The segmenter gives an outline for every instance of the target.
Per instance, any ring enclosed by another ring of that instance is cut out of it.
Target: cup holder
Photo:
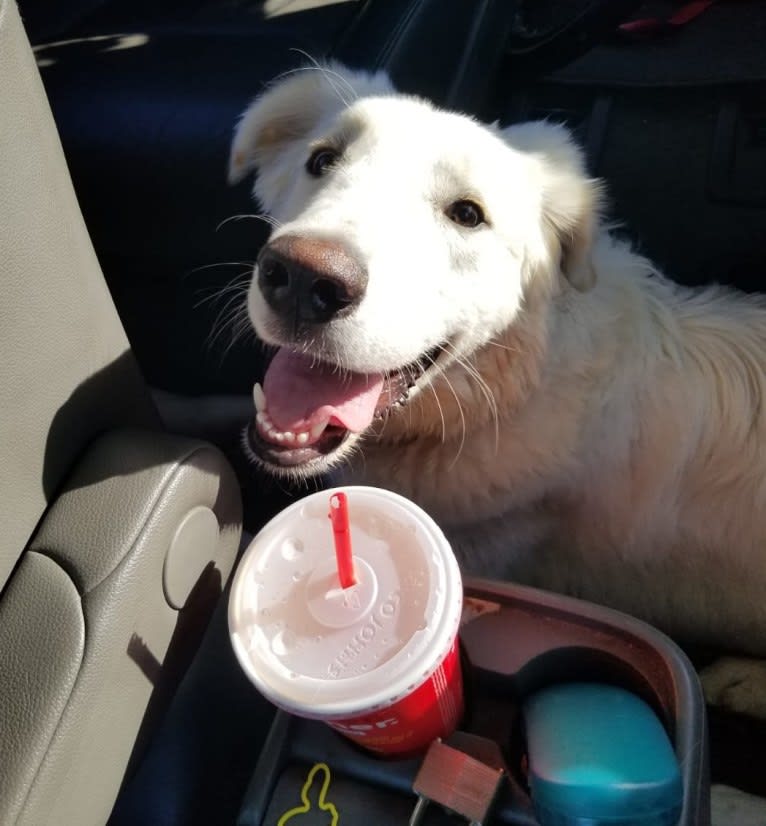
[[[663,635],[641,622],[598,606],[520,586],[472,580],[465,582],[465,595],[487,607],[461,629],[461,659],[465,684],[466,714],[460,728],[466,733],[498,743],[509,775],[486,824],[540,825],[530,796],[528,750],[524,725],[525,703],[553,686],[586,682],[629,692],[656,717],[680,769],[683,799],[678,826],[710,826],[707,733],[704,703],[696,674],[683,653]],[[406,824],[416,801],[412,787],[423,758],[381,760],[354,746],[323,723],[296,718],[279,711],[242,806],[237,826],[277,826],[284,799],[300,801],[299,779],[320,764],[328,767],[328,790],[342,822]],[[454,824],[456,820],[430,805],[427,824]]]

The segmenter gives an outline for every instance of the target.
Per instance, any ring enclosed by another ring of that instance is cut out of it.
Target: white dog
[[[447,530],[466,570],[558,590],[609,605],[646,619],[683,641],[707,643],[758,656],[766,655],[766,310],[762,299],[719,287],[693,291],[676,286],[609,233],[600,220],[600,185],[585,174],[582,156],[563,127],[540,122],[500,129],[395,93],[386,77],[333,68],[287,75],[262,94],[246,112],[236,131],[229,168],[232,181],[257,168],[256,196],[276,228],[257,263],[247,306],[258,336],[279,348],[255,397],[258,414],[246,441],[256,460],[279,474],[310,475],[336,467],[350,480],[392,488],[420,503]],[[733,707],[758,712],[759,671],[740,661],[749,678],[712,674],[710,692]]]

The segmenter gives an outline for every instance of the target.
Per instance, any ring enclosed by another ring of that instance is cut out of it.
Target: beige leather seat
[[[81,217],[37,69],[14,2],[0,0],[0,824],[61,825],[105,824],[123,780],[140,759],[143,748],[192,651],[233,564],[240,533],[241,509],[237,482],[222,455],[212,446],[163,434],[107,290]]]

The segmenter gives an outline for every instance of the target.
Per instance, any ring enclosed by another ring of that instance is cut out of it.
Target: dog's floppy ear
[[[538,121],[511,126],[503,131],[503,137],[511,146],[537,158],[543,166],[543,191],[542,218],[545,230],[551,235],[560,249],[560,271],[577,290],[586,291],[594,285],[596,276],[590,260],[590,247],[600,219],[601,189],[600,183],[587,175],[583,153],[575,144],[568,130],[561,125],[543,121]]]
[[[292,141],[306,136],[318,125],[321,119],[333,115],[363,96],[386,94],[394,90],[383,72],[372,74],[348,69],[338,64],[331,63],[326,65],[315,65],[295,70],[278,78],[245,111],[236,129],[229,159],[228,179],[230,183],[237,183],[249,173],[270,160],[283,148]]]

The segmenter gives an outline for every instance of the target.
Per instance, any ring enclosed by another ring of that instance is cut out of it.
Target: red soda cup
[[[458,725],[463,713],[463,688],[457,637],[462,607],[462,584],[458,566],[446,538],[433,520],[411,501],[385,490],[366,487],[350,487],[314,494],[290,506],[265,526],[246,551],[235,574],[229,605],[229,626],[234,650],[245,672],[260,691],[277,706],[299,716],[321,720],[365,748],[382,755],[401,756],[422,752],[436,737],[447,737]],[[341,586],[328,516],[330,503],[338,492],[347,494],[354,576],[352,585]]]

